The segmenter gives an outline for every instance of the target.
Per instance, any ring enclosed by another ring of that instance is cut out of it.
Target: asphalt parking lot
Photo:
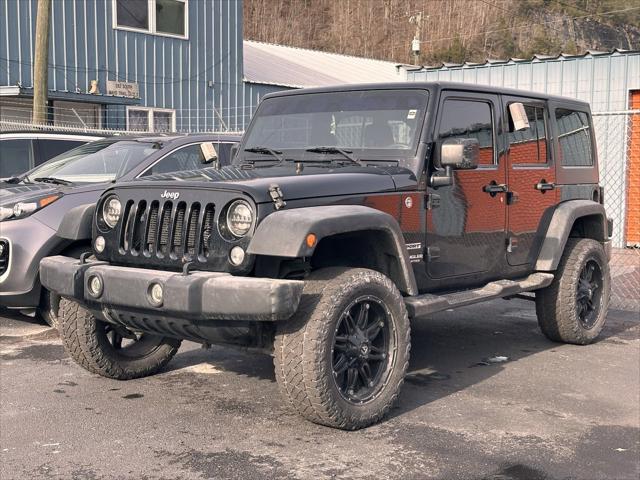
[[[165,372],[151,378],[122,382],[97,377],[76,366],[66,355],[54,331],[19,316],[0,313],[1,398],[0,429],[0,478],[5,479],[32,478],[135,479],[370,478],[503,479],[638,479],[640,472],[640,323],[637,312],[611,311],[600,341],[587,347],[551,343],[538,330],[532,303],[520,300],[494,302],[442,314],[414,324],[411,368],[399,403],[386,421],[359,432],[341,432],[309,423],[287,410],[279,398],[270,356],[217,347],[207,350],[187,342]],[[509,358],[494,364],[496,356]]]

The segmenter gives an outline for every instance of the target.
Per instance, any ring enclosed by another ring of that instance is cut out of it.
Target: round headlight
[[[117,225],[121,214],[121,203],[117,197],[113,196],[107,199],[103,204],[102,211],[102,217],[105,223],[108,227],[113,228]]]
[[[237,200],[229,206],[227,213],[227,227],[232,234],[237,237],[242,237],[248,233],[253,223],[253,212],[251,207],[245,200]]]

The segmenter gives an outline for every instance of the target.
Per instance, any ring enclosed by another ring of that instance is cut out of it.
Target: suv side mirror
[[[442,167],[450,167],[454,169],[474,169],[478,167],[479,153],[479,143],[477,139],[473,138],[452,138],[444,141],[441,146],[440,163]]]
[[[444,171],[439,171],[433,174],[430,179],[430,185],[434,188],[453,185],[453,169],[473,169],[477,168],[479,161],[479,143],[477,139],[473,138],[450,138],[443,142],[440,149],[439,162],[440,166],[444,167]]]

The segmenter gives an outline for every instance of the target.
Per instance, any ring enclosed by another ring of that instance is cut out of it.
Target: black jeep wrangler
[[[313,422],[344,429],[359,429],[380,420],[397,398],[410,357],[410,321],[447,309],[503,297],[523,296],[535,299],[540,328],[550,340],[579,344],[592,343],[604,326],[610,294],[609,254],[611,225],[605,216],[589,105],[575,100],[513,90],[444,83],[400,83],[289,91],[269,95],[262,101],[229,167],[154,176],[149,180],[119,184],[105,191],[95,207],[87,205],[68,212],[58,234],[67,238],[92,237],[94,258],[48,257],[41,262],[41,283],[64,297],[60,309],[60,330],[67,352],[85,369],[110,378],[128,379],[155,374],[174,356],[183,338],[198,342],[235,344],[272,351],[279,387],[294,410]]]

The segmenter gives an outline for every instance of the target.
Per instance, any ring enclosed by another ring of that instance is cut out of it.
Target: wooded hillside
[[[442,62],[482,61],[488,58],[529,57],[533,54],[579,53],[587,49],[640,48],[640,0],[345,0],[244,0],[244,37],[248,39],[394,61],[400,63],[414,63],[410,42],[418,32],[421,48],[419,64],[431,64]]]

